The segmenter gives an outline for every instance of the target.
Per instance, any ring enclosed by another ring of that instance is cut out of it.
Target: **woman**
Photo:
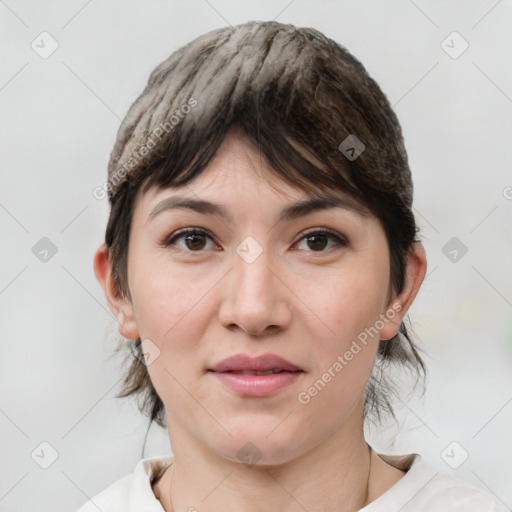
[[[378,455],[364,439],[363,422],[391,411],[393,387],[385,368],[394,362],[422,375],[425,366],[403,322],[426,274],[426,259],[412,212],[412,183],[400,126],[384,94],[359,62],[344,48],[317,31],[273,22],[253,22],[207,33],[175,52],[154,70],[143,93],[131,107],[121,127],[109,164],[108,191],[111,207],[105,242],[95,254],[94,268],[126,343],[134,339],[133,359],[122,395],[139,395],[151,420],[168,429],[173,456],[143,459],[133,471],[84,505],[79,511],[278,511],[492,511],[495,505],[485,492],[448,474],[440,473],[417,454]]]

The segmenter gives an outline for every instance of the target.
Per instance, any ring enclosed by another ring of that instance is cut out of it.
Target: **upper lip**
[[[271,370],[294,371],[302,371],[300,368],[283,358],[274,354],[265,354],[260,356],[254,357],[244,354],[236,354],[224,359],[208,370],[218,372],[241,371],[262,371]]]

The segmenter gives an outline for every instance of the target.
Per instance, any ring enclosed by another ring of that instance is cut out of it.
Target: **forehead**
[[[232,220],[231,214],[223,204],[233,203],[242,206],[258,205],[265,208],[278,203],[283,208],[281,219],[291,219],[316,210],[340,207],[362,216],[371,216],[369,209],[359,200],[341,189],[328,188],[312,182],[310,189],[305,190],[292,180],[286,180],[274,170],[251,140],[242,133],[232,131],[222,143],[215,155],[203,171],[191,181],[182,185],[161,187],[157,185],[151,187],[144,193],[139,192],[136,203],[144,203],[146,214],[150,215],[163,209],[182,208],[194,209],[203,213],[211,213]],[[315,159],[315,165],[322,166],[321,162]]]

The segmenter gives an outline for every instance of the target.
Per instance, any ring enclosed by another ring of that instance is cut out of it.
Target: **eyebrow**
[[[289,221],[319,211],[336,208],[342,208],[358,214],[364,217],[368,217],[368,211],[363,205],[348,197],[334,196],[326,196],[324,197],[306,199],[292,204],[283,209],[279,217],[278,221]],[[184,197],[172,197],[164,200],[157,204],[150,213],[146,222],[151,220],[162,212],[177,209],[188,209],[202,214],[206,214],[218,216],[228,221],[232,221],[232,217],[225,207],[219,204],[204,200]]]

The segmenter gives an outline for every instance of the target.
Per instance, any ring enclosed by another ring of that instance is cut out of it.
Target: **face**
[[[379,340],[394,336],[402,313],[396,301],[389,301],[389,252],[385,234],[377,217],[359,212],[357,204],[339,193],[340,203],[333,207],[291,209],[291,205],[311,199],[306,193],[281,181],[270,170],[251,143],[241,135],[230,134],[204,173],[184,187],[150,190],[137,198],[133,215],[128,256],[128,280],[131,298],[122,305],[126,335],[134,339],[140,336],[148,359],[148,370],[154,386],[165,405],[171,439],[185,436],[229,460],[238,461],[248,449],[249,455],[271,464],[283,463],[304,454],[338,433],[361,430],[365,388],[374,363]],[[182,200],[202,201],[185,205]]]

